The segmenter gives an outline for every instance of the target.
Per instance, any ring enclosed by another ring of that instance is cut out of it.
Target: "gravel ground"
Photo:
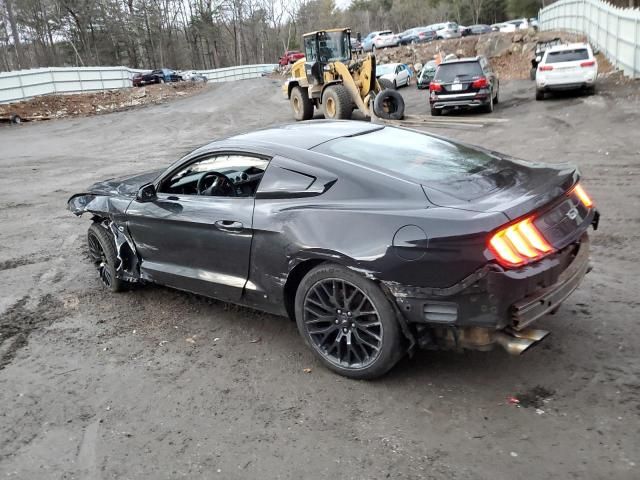
[[[593,234],[593,270],[557,314],[538,322],[553,334],[540,345],[518,359],[498,350],[486,353],[423,352],[403,361],[387,376],[375,382],[350,381],[324,370],[304,346],[291,321],[160,287],[146,286],[118,296],[105,292],[88,261],[85,239],[89,218],[76,218],[65,210],[67,197],[95,181],[165,165],[195,147],[221,136],[290,120],[290,113],[274,79],[258,79],[207,87],[202,93],[168,103],[117,113],[0,128],[0,477],[27,479],[323,478],[482,479],[640,479],[640,328],[638,320],[640,146],[638,84],[604,83],[596,96],[567,97],[535,103],[530,81],[504,83],[495,115],[510,121],[481,128],[437,128],[432,131],[533,160],[571,161],[581,166],[586,187],[602,211],[601,229]],[[426,113],[426,93],[402,88],[410,113]],[[521,399],[520,409],[507,400],[511,395]]]

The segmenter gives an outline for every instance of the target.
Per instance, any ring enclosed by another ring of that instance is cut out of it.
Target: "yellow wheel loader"
[[[291,76],[282,87],[284,96],[289,100],[296,120],[307,120],[313,117],[315,109],[321,110],[326,119],[348,119],[356,107],[367,117],[377,116],[386,119],[401,120],[404,114],[404,102],[401,95],[376,79],[376,60],[374,55],[369,54],[360,59],[352,59],[350,29],[332,29],[308,33],[303,36],[305,58],[296,61],[291,68]]]

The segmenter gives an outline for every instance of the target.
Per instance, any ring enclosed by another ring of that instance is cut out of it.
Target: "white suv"
[[[590,45],[585,43],[574,43],[554,46],[546,50],[542,59],[537,67],[536,78],[536,100],[544,100],[545,92],[563,90],[585,90],[591,94],[595,92],[595,88],[598,66]]]

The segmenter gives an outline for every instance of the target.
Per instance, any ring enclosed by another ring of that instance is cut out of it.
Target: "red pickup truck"
[[[290,64],[294,63],[298,60],[305,57],[304,53],[297,51],[286,51],[283,56],[280,57],[279,62],[279,66],[286,66]]]

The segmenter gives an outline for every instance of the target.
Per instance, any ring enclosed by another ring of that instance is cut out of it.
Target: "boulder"
[[[510,51],[512,44],[510,35],[500,34],[495,34],[493,35],[486,35],[479,39],[476,48],[478,54],[486,56],[488,58],[494,58],[505,54]]]

